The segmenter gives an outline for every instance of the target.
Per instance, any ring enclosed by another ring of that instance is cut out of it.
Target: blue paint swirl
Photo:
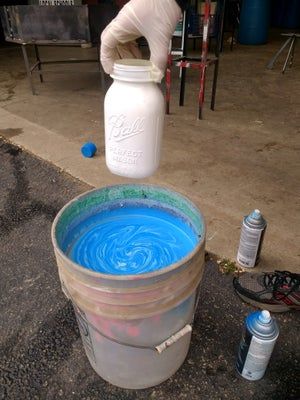
[[[102,211],[90,216],[78,223],[68,235],[65,242],[66,255],[78,264],[91,270],[107,274],[123,275],[147,273],[163,268],[185,257],[195,247],[199,240],[193,229],[181,218],[161,209],[142,206],[127,206],[125,207]]]

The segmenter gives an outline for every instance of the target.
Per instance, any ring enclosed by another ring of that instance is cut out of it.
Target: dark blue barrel
[[[255,45],[259,44],[263,44],[267,42],[269,25],[270,17],[270,0],[243,0],[241,9],[240,22],[239,32],[238,39],[241,44]]]
[[[286,0],[274,0],[272,1],[271,10],[271,25],[274,27],[281,27],[282,25],[283,17],[285,13],[285,8]]]
[[[290,0],[286,3],[288,3],[288,7],[287,9],[286,16],[283,22],[283,27],[285,28],[292,29],[296,29],[300,27],[300,0]]]
[[[300,0],[273,0],[272,5],[272,25],[278,27],[290,29],[296,29],[300,27]]]

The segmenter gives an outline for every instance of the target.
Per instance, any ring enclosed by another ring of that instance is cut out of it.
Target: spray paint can
[[[274,346],[279,334],[279,330],[276,322],[267,310],[253,312],[245,318],[245,326],[242,338],[240,344],[236,364],[236,368],[239,374],[246,379],[254,381],[262,378],[263,377],[271,356]]]
[[[260,254],[264,236],[267,224],[260,211],[257,209],[251,213],[247,216],[245,216],[242,225],[239,247],[237,255],[237,259],[238,263],[244,267],[254,267],[259,261]]]

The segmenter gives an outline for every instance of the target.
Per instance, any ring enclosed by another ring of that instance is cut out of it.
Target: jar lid
[[[156,69],[151,61],[139,59],[122,59],[115,61],[113,69],[113,73],[111,74],[111,78],[123,81],[136,82],[156,82]]]

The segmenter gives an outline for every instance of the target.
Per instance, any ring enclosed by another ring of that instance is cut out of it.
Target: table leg
[[[106,91],[106,86],[105,73],[102,66],[100,59],[100,42],[98,42],[97,45],[97,51],[98,63],[98,67],[100,72],[100,76],[101,88],[105,93]]]
[[[291,68],[293,63],[294,57],[295,48],[297,39],[298,38],[294,37],[293,44],[292,53],[291,51],[291,56],[289,64],[290,69]]]
[[[295,39],[294,35],[291,39],[291,45],[290,45],[288,53],[283,67],[282,72],[284,74],[289,60],[293,50]]]
[[[274,67],[274,63],[275,63],[277,59],[284,50],[289,44],[292,40],[292,37],[290,37],[282,46],[278,51],[271,59],[267,65],[268,70],[269,69],[272,69]]]
[[[31,70],[30,72],[30,66],[28,57],[26,48],[26,44],[22,44],[21,46],[26,70],[29,83],[33,95],[35,95],[36,94],[33,82]]]
[[[34,47],[35,51],[36,59],[38,62],[38,68],[40,72],[42,68],[41,67],[41,62],[38,49],[38,47],[35,43]],[[44,75],[40,74],[39,73],[40,81],[42,84],[44,80],[43,81],[43,76]]]

